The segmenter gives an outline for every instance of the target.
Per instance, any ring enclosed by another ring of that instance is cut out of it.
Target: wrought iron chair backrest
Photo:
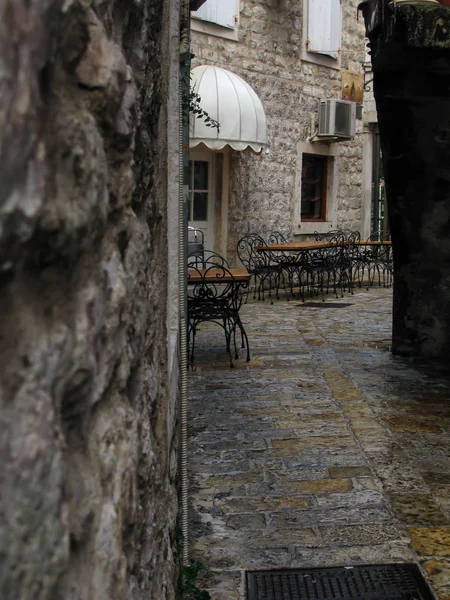
[[[242,303],[243,295],[242,289],[246,287],[246,282],[241,283],[236,280],[228,266],[211,261],[205,260],[204,267],[189,267],[188,278],[196,282],[188,286],[188,300],[190,317],[202,320],[225,318],[233,312],[238,311]]]
[[[375,245],[371,246],[367,245],[364,249],[364,253],[365,257],[382,261],[386,262],[388,264],[392,263],[392,248],[390,244],[384,245],[380,244],[379,246]],[[380,242],[390,242],[391,240],[390,234],[380,235],[376,233],[375,234],[371,234],[367,240],[367,242],[371,242],[375,241]]]
[[[317,231],[313,233],[315,241],[328,241],[332,242],[337,241],[341,241],[349,243],[354,243],[360,241],[360,237],[361,237],[359,232],[346,229],[339,230],[333,230],[323,234],[318,233]]]
[[[361,240],[361,236],[360,232],[356,231],[351,231],[345,232],[344,230],[344,234],[346,235],[346,241],[349,243],[359,243]]]
[[[317,268],[319,267],[327,270],[334,268],[337,264],[342,255],[343,248],[344,248],[342,236],[334,236],[327,240],[328,245],[322,248],[319,248],[309,253],[310,257],[310,265]]]
[[[313,233],[317,241],[324,241],[335,246],[334,250],[324,252],[325,253],[329,262],[334,260],[336,267],[348,267],[353,259],[358,255],[359,251],[358,243],[360,242],[360,232],[346,229],[329,231],[325,234]]]
[[[228,261],[220,254],[214,251],[205,249],[204,252],[204,263],[206,268],[212,264],[220,265],[225,267],[229,269],[230,265]]]
[[[394,268],[393,259],[393,250],[391,244],[384,244],[374,245],[368,243],[367,245],[362,245],[360,255],[360,269],[363,275],[365,271],[370,285],[374,285],[375,279],[378,279],[378,285],[388,286],[392,285],[392,280]],[[390,233],[379,234],[374,233],[368,237],[367,242],[391,242]]]
[[[228,261],[220,254],[212,250],[204,249],[200,258],[196,251],[188,255],[187,260],[188,268],[190,269],[195,268],[199,270],[201,269],[205,269],[214,264],[230,268]]]
[[[351,268],[352,252],[357,232],[347,232],[344,230],[331,231],[326,234],[321,235],[316,232],[315,236],[317,241],[327,242],[327,246],[315,250],[310,254],[308,267],[313,270],[320,270],[323,274],[327,273],[328,278],[331,274],[335,278],[341,273]]]
[[[247,269],[252,274],[261,270],[268,266],[268,259],[267,254],[262,253],[255,249],[256,246],[262,246],[266,245],[266,241],[258,234],[247,234],[238,241],[237,248],[237,254],[241,262]]]
[[[278,244],[287,242],[287,238],[280,232],[276,231],[270,233],[267,238],[268,244]]]
[[[266,251],[266,255],[269,263],[274,264],[286,264],[290,262],[291,258],[283,252],[275,250]],[[267,238],[268,245],[287,243],[287,238],[280,232],[276,231],[270,233]]]

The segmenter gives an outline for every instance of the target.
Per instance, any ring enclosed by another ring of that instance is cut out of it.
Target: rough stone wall
[[[155,0],[0,0],[0,333],[1,372],[0,469],[0,596],[4,600],[175,598],[175,574],[172,536],[177,513],[176,424],[170,419],[176,399],[167,395],[167,241],[166,237],[167,131],[166,105],[169,71],[168,2]]]
[[[297,160],[297,142],[304,141],[311,133],[311,114],[317,116],[319,100],[332,97],[341,98],[341,71],[302,60],[303,28],[302,14],[303,2],[296,0],[240,0],[239,41],[233,41],[196,31],[192,31],[192,50],[195,55],[193,66],[201,64],[213,64],[221,66],[243,77],[254,89],[263,103],[268,123],[269,152],[256,155],[250,151],[238,152],[232,151],[230,175],[229,255],[234,253],[237,239],[243,234],[251,231],[264,232],[278,230],[288,235],[296,234],[296,223],[292,224],[294,204],[300,201],[295,196],[295,181]],[[359,229],[361,214],[362,122],[357,120],[357,135],[352,142],[339,143],[341,155],[338,159],[338,170],[336,226]],[[343,0],[343,22],[341,68],[362,72],[364,57],[364,29],[362,19],[357,20],[357,0]]]

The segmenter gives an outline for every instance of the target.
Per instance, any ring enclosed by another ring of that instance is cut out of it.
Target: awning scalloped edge
[[[203,144],[212,150],[221,150],[227,146],[229,146],[233,149],[238,151],[242,151],[249,147],[255,152],[258,153],[262,151],[266,146],[266,145],[260,143],[240,141],[215,140],[207,139],[195,138],[191,138],[189,141],[190,148],[193,148],[201,144]]]

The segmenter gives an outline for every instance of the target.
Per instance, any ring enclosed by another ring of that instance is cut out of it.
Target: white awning
[[[206,126],[204,120],[191,114],[190,123],[190,148],[194,147],[202,143],[214,150],[219,150],[228,145],[237,150],[243,150],[249,146],[256,152],[260,152],[267,143],[266,119],[262,103],[252,88],[239,76],[224,69],[214,66],[203,65],[194,68],[191,72],[191,84],[201,99],[200,106],[212,119],[218,120],[220,127],[219,131],[215,128]]]

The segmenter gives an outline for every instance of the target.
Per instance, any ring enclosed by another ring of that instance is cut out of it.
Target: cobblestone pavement
[[[419,563],[440,600],[450,600],[450,375],[391,355],[389,348],[392,291],[373,288],[314,306],[295,301],[257,302],[244,305],[242,315],[250,340],[251,362],[246,364],[243,351],[234,369],[230,370],[221,329],[208,323],[197,336],[196,369],[189,376],[190,557],[208,567],[202,583],[216,600],[245,599],[245,570],[399,562],[406,561]]]

